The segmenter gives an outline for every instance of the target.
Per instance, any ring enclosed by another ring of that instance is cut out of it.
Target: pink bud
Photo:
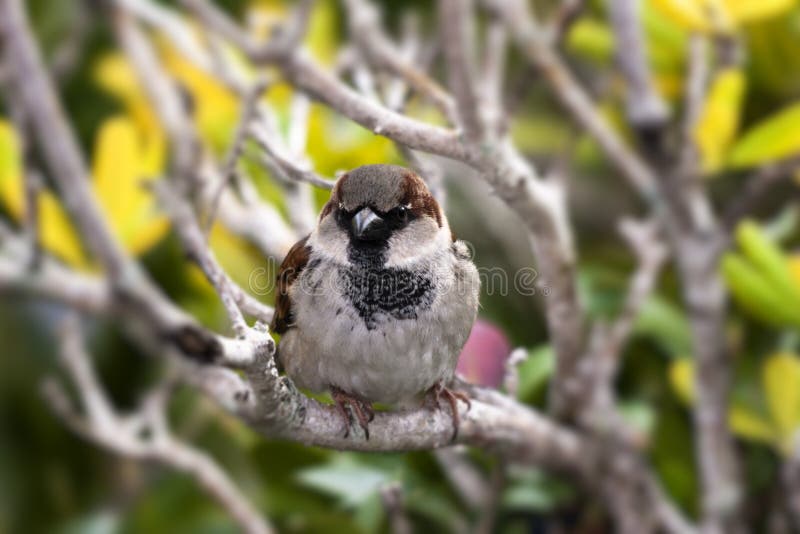
[[[457,368],[457,373],[469,382],[486,387],[499,387],[503,381],[505,362],[511,351],[511,344],[500,328],[482,319],[478,319],[475,323],[468,339],[459,357]]]

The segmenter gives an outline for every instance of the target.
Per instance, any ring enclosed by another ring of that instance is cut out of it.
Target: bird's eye
[[[405,206],[398,206],[390,211],[390,215],[393,220],[398,223],[403,224],[407,222],[409,215],[409,209]]]

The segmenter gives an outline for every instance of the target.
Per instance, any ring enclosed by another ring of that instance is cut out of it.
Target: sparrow
[[[275,312],[270,330],[281,335],[277,353],[277,365],[300,387],[316,393],[329,392],[344,422],[346,437],[353,422],[351,412],[369,440],[368,422],[374,417],[373,402],[402,408],[430,398],[438,409],[442,398],[449,403],[455,438],[459,427],[457,399],[469,404],[468,397],[447,387],[454,375],[458,357],[476,318],[479,300],[479,276],[465,243],[454,238],[445,215],[421,178],[409,169],[393,165],[364,165],[342,175],[335,184],[329,201],[323,206],[315,229],[291,248],[280,267],[277,277]]]

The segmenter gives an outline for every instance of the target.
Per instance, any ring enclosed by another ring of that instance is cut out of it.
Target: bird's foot
[[[451,390],[444,385],[442,381],[439,381],[430,388],[425,398],[431,400],[434,409],[441,409],[441,400],[443,399],[449,404],[453,425],[453,431],[452,440],[454,441],[457,437],[460,425],[460,417],[457,404],[458,399],[467,405],[467,410],[471,409],[471,402],[468,396],[463,392]]]
[[[369,440],[369,434],[368,423],[374,419],[374,410],[371,404],[360,397],[347,393],[341,389],[331,385],[331,394],[337,410],[343,419],[345,426],[345,430],[344,437],[349,437],[350,427],[353,422],[352,414],[354,414],[356,419],[363,430],[367,440]]]

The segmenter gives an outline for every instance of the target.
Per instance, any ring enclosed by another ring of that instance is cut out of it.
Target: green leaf
[[[607,24],[599,21],[588,18],[579,18],[572,26],[568,34],[566,43],[569,50],[577,54],[601,63],[609,63],[612,59],[614,51],[614,36]]]
[[[380,527],[384,517],[384,509],[379,492],[372,492],[365,500],[359,504],[354,512],[354,522],[366,533],[376,533],[380,531]]]
[[[795,103],[769,117],[747,131],[737,143],[732,148],[729,159],[729,164],[734,167],[747,167],[775,161],[795,154],[800,152],[800,107],[800,103]]]
[[[652,338],[661,345],[670,356],[684,356],[691,352],[691,337],[688,323],[683,313],[672,303],[658,296],[653,296],[645,301],[636,320],[634,334]]]
[[[96,511],[84,516],[82,516],[70,521],[61,528],[56,531],[60,534],[114,534],[120,531],[120,518],[118,514],[110,511]]]
[[[766,420],[758,414],[745,407],[735,405],[729,410],[728,419],[729,424],[734,434],[742,438],[774,446],[779,443],[779,438],[769,420]]]
[[[552,347],[545,345],[532,350],[527,359],[518,367],[519,377],[519,382],[517,394],[518,398],[523,399],[529,399],[538,392],[540,388],[544,386],[555,371],[555,355]]]
[[[668,72],[680,73],[685,65],[685,49],[688,36],[686,31],[663,16],[654,7],[651,2],[641,2],[641,17],[647,40],[647,52],[649,62],[654,70],[661,73]]]
[[[764,276],[763,274],[737,254],[726,254],[722,260],[722,270],[723,276],[736,301],[754,317],[769,324],[780,326],[788,324],[800,325],[800,317],[797,309],[792,307],[791,300],[787,301]]]
[[[377,492],[382,485],[388,482],[390,478],[385,472],[365,466],[359,465],[349,460],[339,460],[327,465],[305,469],[298,473],[297,478],[301,484],[338,498],[345,507],[352,507],[360,505]]]
[[[762,231],[758,225],[751,221],[744,221],[738,227],[736,233],[738,243],[747,256],[774,286],[777,291],[786,298],[793,298],[796,306],[800,306],[800,290],[795,283],[792,277],[787,258],[778,246]]]
[[[503,493],[502,498],[502,503],[504,507],[517,510],[543,512],[552,510],[572,497],[572,491],[570,487],[537,469],[518,470],[514,475],[514,479]]]
[[[429,485],[422,486],[415,490],[409,491],[405,496],[405,505],[408,511],[425,518],[437,524],[443,532],[455,532],[463,530],[461,523],[462,512],[447,498],[434,488]]]

